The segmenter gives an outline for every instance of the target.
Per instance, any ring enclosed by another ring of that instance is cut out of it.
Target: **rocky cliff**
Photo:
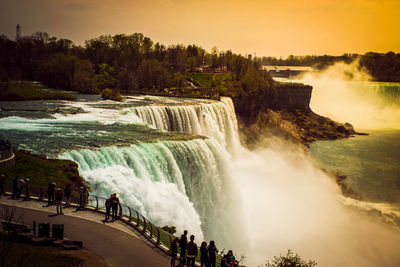
[[[357,133],[354,130],[352,125],[347,123],[340,123],[314,113],[309,107],[312,91],[312,86],[294,83],[275,83],[275,89],[276,93],[275,100],[272,105],[259,105],[260,100],[264,97],[256,95],[245,99],[234,98],[235,107],[238,108],[237,113],[239,120],[239,125],[241,141],[250,148],[254,148],[261,142],[264,136],[280,136],[297,143],[307,146],[312,142],[316,140],[345,138]]]

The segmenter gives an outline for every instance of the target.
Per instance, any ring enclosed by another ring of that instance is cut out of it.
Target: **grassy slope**
[[[77,185],[81,184],[83,181],[77,170],[77,164],[67,160],[49,159],[45,159],[32,155],[18,151],[15,151],[15,164],[9,167],[0,169],[0,174],[6,174],[7,184],[10,185],[12,179],[16,176],[25,178],[29,177],[33,185],[46,186],[51,182],[56,181],[57,185],[62,187],[68,183],[71,183]]]
[[[76,100],[76,95],[72,93],[62,91],[46,89],[43,85],[39,83],[35,83],[28,81],[24,81],[20,82],[16,82],[0,83],[0,101],[13,101],[36,100]]]

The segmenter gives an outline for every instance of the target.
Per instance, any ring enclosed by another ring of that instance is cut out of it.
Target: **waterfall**
[[[102,196],[107,196],[116,191],[123,202],[132,207],[159,226],[172,225],[177,227],[178,232],[188,229],[201,241],[204,237],[218,240],[220,244],[230,244],[232,235],[227,234],[228,229],[232,229],[227,221],[220,218],[232,218],[236,217],[233,211],[229,208],[234,200],[235,191],[231,185],[229,156],[226,151],[219,143],[212,139],[197,139],[189,141],[168,141],[153,143],[144,143],[127,147],[104,147],[98,150],[76,150],[63,153],[58,157],[78,162],[80,174],[89,182],[93,193]]]
[[[235,155],[240,146],[238,135],[238,131],[236,118],[232,100],[227,97],[222,97],[220,101],[216,102],[182,105],[177,106],[165,105],[150,105],[131,108],[134,113],[145,123],[153,126],[160,130],[181,132],[185,132],[202,135],[215,139],[233,155]]]

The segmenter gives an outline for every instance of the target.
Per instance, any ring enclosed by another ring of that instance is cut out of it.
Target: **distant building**
[[[16,29],[16,41],[20,40],[21,38],[21,28],[19,24],[17,24]]]

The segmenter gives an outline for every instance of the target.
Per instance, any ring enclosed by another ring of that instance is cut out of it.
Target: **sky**
[[[4,34],[11,38],[15,38],[15,26],[21,24],[23,35],[30,35],[37,31],[46,31],[51,36],[70,39],[76,44],[84,44],[85,40],[104,34],[129,34],[140,32],[154,41],[167,45],[176,44],[198,44],[209,51],[215,46],[220,50],[231,50],[235,53],[283,57],[290,55],[326,54],[339,55],[346,53],[385,52],[392,51],[400,53],[400,0],[248,0],[38,0],[0,0],[0,34]]]

